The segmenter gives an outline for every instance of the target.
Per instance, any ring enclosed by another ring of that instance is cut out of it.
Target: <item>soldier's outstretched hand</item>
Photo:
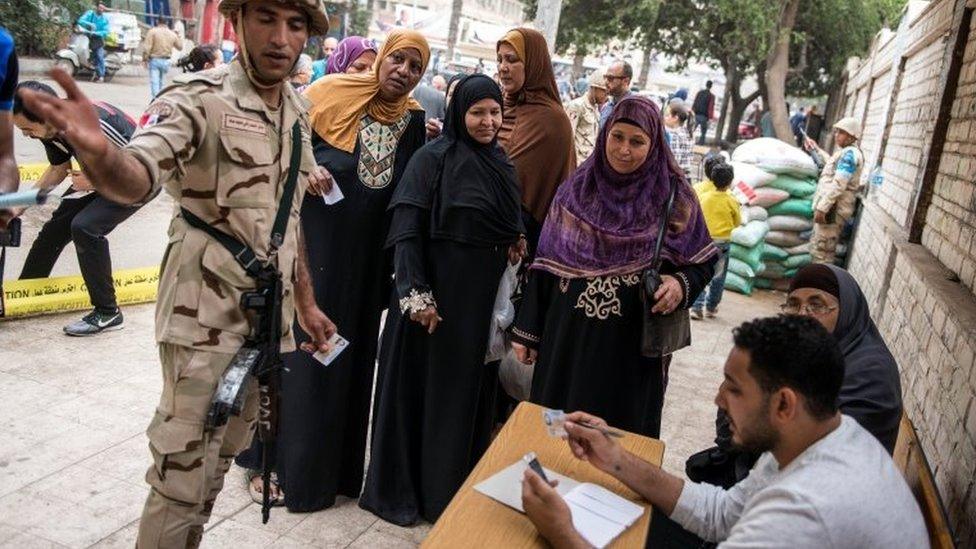
[[[74,79],[63,70],[56,68],[50,72],[50,76],[64,89],[67,95],[64,99],[26,89],[19,92],[27,108],[45,121],[53,125],[81,156],[95,157],[104,155],[109,147],[109,143],[102,133],[97,112],[92,102],[82,93]]]

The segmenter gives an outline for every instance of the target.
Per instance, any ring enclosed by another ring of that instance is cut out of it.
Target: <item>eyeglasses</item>
[[[822,303],[802,304],[795,302],[786,302],[780,306],[781,311],[786,314],[807,314],[815,316],[823,316],[837,309],[837,306],[830,306]]]

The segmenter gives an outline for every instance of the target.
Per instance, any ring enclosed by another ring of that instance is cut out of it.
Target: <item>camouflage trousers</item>
[[[151,488],[141,518],[137,545],[139,549],[162,548],[194,548],[199,546],[205,524],[209,519],[215,500],[223,485],[224,477],[237,453],[249,446],[258,412],[258,391],[256,382],[252,381],[241,416],[232,416],[226,426],[207,432],[204,427],[211,400],[220,378],[232,359],[233,354],[208,352],[173,344],[161,343],[159,347],[163,378],[163,387],[159,405],[147,430],[153,462],[145,476]]]
[[[844,226],[844,222],[842,219],[840,222],[831,224],[823,224],[815,223],[810,243],[812,261],[816,263],[833,264],[836,258],[836,251],[839,239]]]

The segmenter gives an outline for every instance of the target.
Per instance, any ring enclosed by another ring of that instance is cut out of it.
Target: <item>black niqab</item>
[[[447,111],[442,135],[422,148],[411,160],[390,204],[390,210],[402,204],[412,205],[430,211],[430,238],[483,246],[506,245],[514,243],[524,231],[520,207],[521,196],[514,167],[497,143],[497,136],[489,144],[481,144],[468,134],[464,117],[472,105],[486,98],[494,99],[501,107],[503,103],[500,89],[491,78],[479,74],[465,77],[457,84]],[[417,229],[393,227],[387,241],[387,246],[416,235]]]

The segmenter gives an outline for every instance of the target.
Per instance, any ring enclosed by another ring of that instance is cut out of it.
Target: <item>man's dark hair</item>
[[[56,97],[57,95],[54,89],[47,85],[38,81],[28,80],[17,85],[14,96],[13,113],[15,115],[21,114],[30,121],[37,123],[42,122],[41,118],[27,108],[24,104],[19,92],[23,89],[31,90],[40,93],[44,93]]]
[[[711,80],[707,80],[705,84],[705,86],[708,90],[709,89],[712,87],[713,83]]]
[[[774,317],[764,318],[744,323],[733,331],[734,344],[737,348],[750,352],[749,370],[767,396],[780,388],[789,387],[805,397],[807,411],[816,419],[822,420],[833,416],[838,410],[837,402],[844,375],[844,360],[835,338],[817,321],[809,317],[796,315],[782,315]]]
[[[710,152],[705,155],[703,166],[703,170],[706,178],[712,180],[712,171],[714,167],[720,163],[724,163],[725,161],[724,157],[718,153],[714,152]]]
[[[712,167],[710,178],[718,190],[725,190],[732,184],[734,177],[734,170],[732,166],[722,161]]]

